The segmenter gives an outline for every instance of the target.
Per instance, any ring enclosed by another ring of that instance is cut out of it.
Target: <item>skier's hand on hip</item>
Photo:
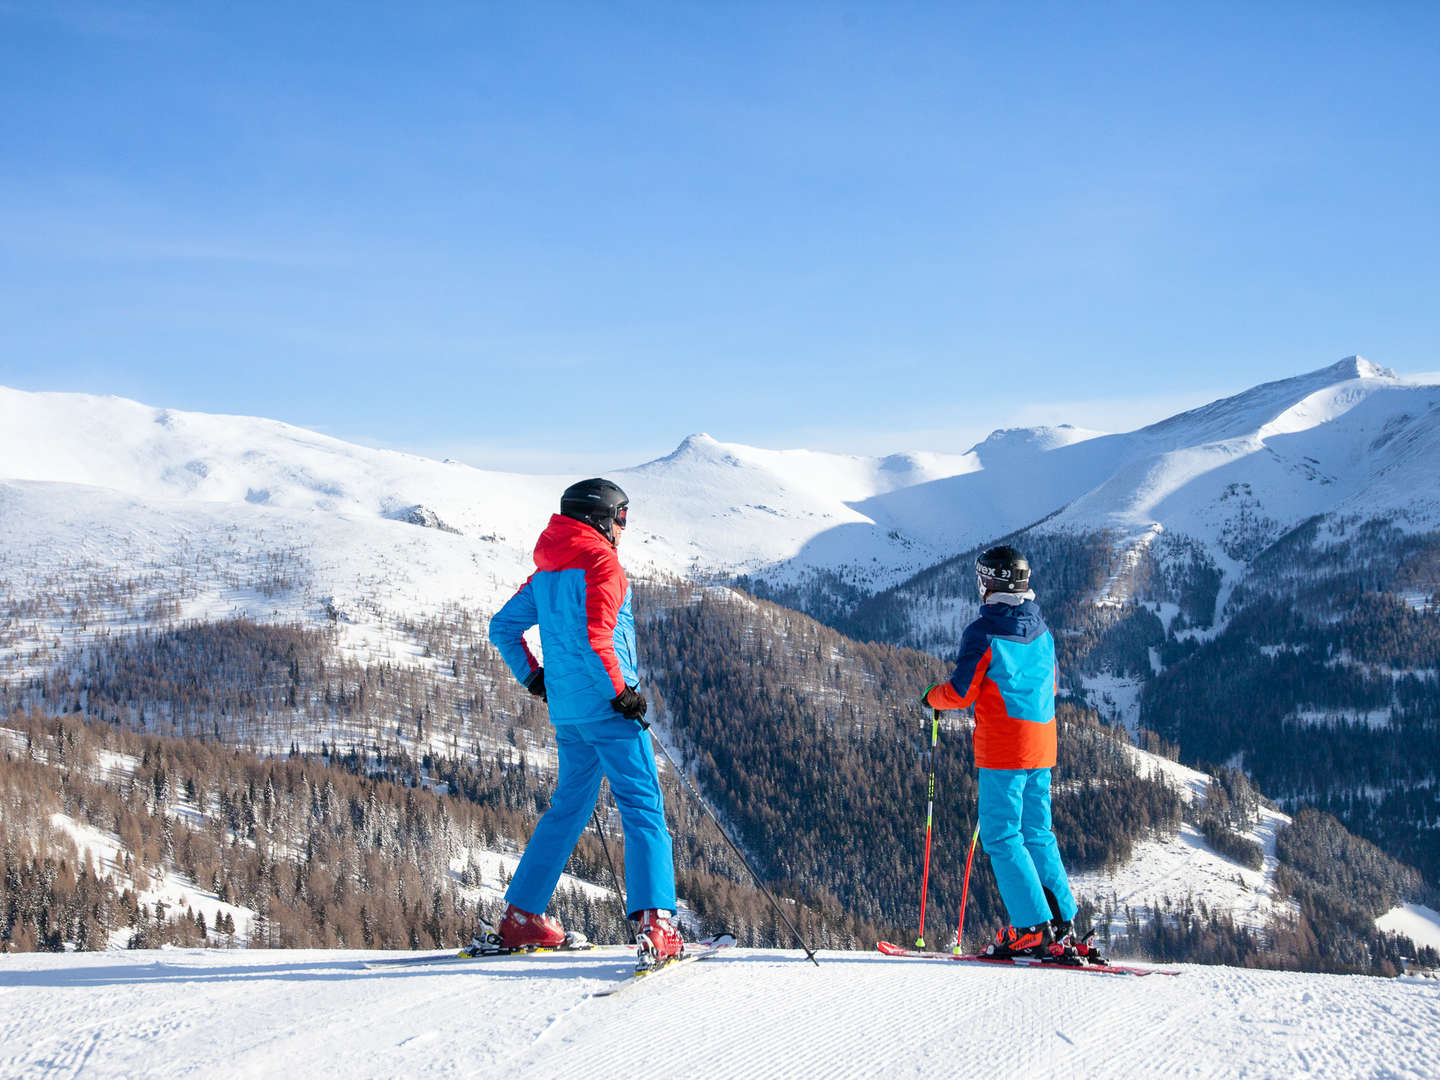
[[[624,690],[611,701],[612,708],[618,713],[628,719],[642,722],[648,708],[646,700],[634,687],[626,686]]]
[[[544,678],[544,669],[540,666],[523,683],[526,689],[533,695],[548,703],[548,698]]]

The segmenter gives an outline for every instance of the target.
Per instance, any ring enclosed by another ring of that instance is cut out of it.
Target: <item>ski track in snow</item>
[[[1233,1077],[1420,1078],[1440,1076],[1440,982],[1186,966],[1176,978],[969,968],[938,961],[893,960],[867,953],[822,953],[818,969],[797,953],[743,949],[657,978],[610,999],[589,996],[630,969],[628,951],[609,949],[575,956],[562,954],[437,967],[363,970],[361,952],[170,951],[0,956],[0,1074],[6,1077],[237,1076],[498,1076],[535,1078],[690,1077],[784,1080],[803,1077]]]

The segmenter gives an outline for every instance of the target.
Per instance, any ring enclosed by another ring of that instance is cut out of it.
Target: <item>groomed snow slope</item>
[[[7,1077],[368,1076],[501,1076],[522,1078],[703,1077],[712,1080],[796,1077],[1232,1077],[1419,1078],[1436,1076],[1440,1054],[1440,982],[1189,967],[1173,978],[964,967],[944,962],[891,960],[875,954],[822,953],[818,969],[797,954],[743,949],[601,1000],[589,995],[623,976],[632,961],[621,949],[510,960],[369,972],[358,964],[363,953],[181,951],[0,957],[0,1074]]]

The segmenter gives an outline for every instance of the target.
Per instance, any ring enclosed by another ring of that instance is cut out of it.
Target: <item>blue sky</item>
[[[0,385],[113,393],[168,407],[272,416],[347,438],[530,471],[631,464],[667,451],[694,430],[753,445],[879,452],[906,449],[962,450],[996,426],[1062,421],[1116,430],[1356,352],[1405,373],[1440,369],[1440,6],[1432,3],[963,4],[959,3],[165,4],[0,0]]]

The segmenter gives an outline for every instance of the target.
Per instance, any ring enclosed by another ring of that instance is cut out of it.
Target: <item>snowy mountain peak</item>
[[[804,449],[775,450],[719,441],[706,433],[688,435],[672,453],[638,467],[617,472],[617,476],[663,477],[684,483],[739,484],[732,493],[739,499],[774,484],[781,491],[810,493],[843,502],[867,498],[878,493],[974,469],[974,458],[968,455],[952,455],[930,452],[900,452],[879,458]],[[760,485],[754,491],[745,485]]]
[[[909,452],[888,455],[877,462],[877,469],[883,474],[895,474],[907,478],[927,470],[933,470],[935,460],[939,455]],[[905,479],[907,483],[914,482],[913,479]]]
[[[1068,424],[1054,426],[1021,427],[995,430],[982,441],[971,448],[970,452],[978,456],[985,467],[990,468],[1011,460],[1020,455],[1039,453],[1094,438],[1105,433]]]
[[[681,443],[673,453],[677,455],[688,452],[695,453],[703,453],[712,451],[720,446],[720,442],[706,432],[689,434]]]
[[[1317,393],[1357,380],[1377,380],[1398,381],[1392,371],[1374,364],[1358,356],[1351,356],[1327,367],[1299,375],[1258,385],[1232,396],[1215,401],[1150,425],[1139,432],[1166,441],[1180,440],[1179,445],[1196,445],[1250,435]]]
[[[1440,441],[1440,403],[1434,387],[1409,383],[1357,355],[1326,367],[1257,386],[1129,433],[1089,437],[1077,429],[1010,429],[995,432],[972,450],[981,467],[937,482],[884,495],[859,506],[875,520],[895,521],[920,541],[956,550],[1045,519],[1047,529],[1089,531],[1109,528],[1142,539],[1153,536],[1154,525],[1198,539],[1222,553],[1244,532],[1250,550],[1310,517],[1337,511],[1367,517],[1401,514],[1418,529],[1440,521],[1440,491],[1435,484],[1433,463]],[[1071,443],[1047,447],[1047,440],[1069,436]]]
[[[660,466],[700,462],[714,462],[738,466],[742,463],[730,452],[733,448],[719,441],[707,433],[691,433],[670,453],[638,467],[644,469]]]
[[[1396,379],[1396,374],[1393,370],[1373,363],[1358,355],[1353,355],[1343,359],[1336,364],[1320,373],[1333,373],[1336,381],[1358,378],[1373,378]]]

